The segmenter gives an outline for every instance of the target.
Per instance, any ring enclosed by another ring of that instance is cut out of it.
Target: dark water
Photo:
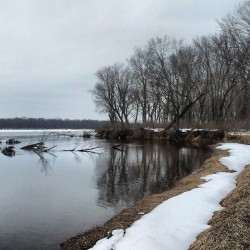
[[[103,140],[49,136],[44,143],[48,146],[56,146],[50,153],[40,153],[28,152],[20,149],[23,145],[36,142],[41,138],[42,132],[26,132],[22,131],[16,132],[6,132],[0,131],[0,137],[3,142],[0,147],[4,148],[6,140],[12,137],[19,139],[22,143],[15,146],[16,153],[14,157],[7,157],[0,152],[0,249],[59,249],[59,244],[66,239],[95,226],[103,223],[124,208],[129,206],[137,200],[154,193],[163,191],[173,186],[175,181],[183,176],[200,167],[202,162],[210,156],[210,152],[203,149],[194,149],[166,144],[156,144],[136,142],[125,143],[119,147],[120,151],[111,147],[118,143]],[[100,146],[101,150],[96,153],[68,152],[61,150],[77,148],[86,148]]]

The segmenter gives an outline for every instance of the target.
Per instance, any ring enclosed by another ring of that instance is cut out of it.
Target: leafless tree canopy
[[[246,1],[235,10],[234,14],[227,16],[218,23],[220,30],[219,34],[197,38],[188,46],[183,43],[167,36],[160,38],[151,39],[144,47],[135,49],[133,54],[127,62],[126,66],[117,64],[99,69],[96,74],[98,80],[92,92],[96,105],[100,112],[108,113],[111,123],[115,126],[128,126],[130,122],[163,122],[169,124],[169,128],[175,126],[178,130],[180,119],[201,124],[208,123],[218,124],[234,120],[239,121],[246,121],[250,119],[250,46],[250,1]]]
[[[98,81],[95,87],[91,92],[93,93],[95,102],[100,111],[108,114],[110,119],[111,123],[115,125],[120,124],[124,127],[129,125],[129,117],[133,109],[133,104],[136,98],[135,99],[136,94],[134,93],[135,89],[132,83],[131,72],[129,68],[122,65],[115,64],[114,66],[106,67],[98,70],[96,74]]]

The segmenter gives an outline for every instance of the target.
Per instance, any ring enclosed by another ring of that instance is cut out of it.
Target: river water
[[[112,147],[121,142],[95,139],[93,135],[90,139],[81,138],[82,131],[71,131],[75,136],[58,136],[62,131],[51,132],[53,131],[10,131],[0,130],[0,147],[4,149],[6,140],[14,137],[22,143],[14,145],[15,155],[10,157],[0,153],[0,249],[10,250],[15,249],[60,249],[59,244],[65,240],[95,226],[103,223],[125,208],[131,205],[136,201],[148,195],[161,192],[174,186],[175,181],[199,168],[204,160],[208,158],[211,154],[210,150],[191,148],[163,143],[154,143],[135,141],[125,142],[116,149]],[[55,148],[45,153],[21,150],[22,146],[39,142],[42,137],[45,141],[46,146]],[[65,150],[93,148],[93,147],[101,147],[92,152],[63,151]],[[70,131],[63,131],[64,135]]]

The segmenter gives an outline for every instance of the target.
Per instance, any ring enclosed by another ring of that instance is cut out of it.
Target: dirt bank
[[[74,250],[79,249],[88,249],[94,245],[98,240],[105,237],[109,237],[109,233],[116,229],[125,229],[129,227],[133,222],[137,220],[142,216],[141,213],[145,214],[148,213],[158,205],[164,201],[172,197],[180,194],[184,192],[192,189],[196,187],[204,182],[200,177],[215,173],[225,171],[223,172],[229,171],[219,162],[219,158],[228,155],[227,152],[215,149],[212,157],[205,161],[202,167],[198,170],[194,172],[190,175],[178,181],[173,189],[166,191],[160,194],[156,194],[145,198],[135,203],[133,206],[123,210],[117,215],[103,225],[96,227],[68,240],[61,244],[62,249],[70,249]]]
[[[123,129],[119,130],[111,129],[102,129],[97,131],[96,137],[108,139],[123,140],[135,139],[144,140],[152,140],[157,141],[162,140],[181,143],[186,143],[193,146],[203,146],[215,144],[223,140],[226,134],[225,131],[219,130],[188,130],[184,131],[178,130],[166,130],[156,131],[151,129],[141,128],[136,128],[132,129]]]

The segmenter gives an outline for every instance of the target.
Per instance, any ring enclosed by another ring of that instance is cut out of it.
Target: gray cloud
[[[45,0],[41,1],[33,0],[0,0],[0,117],[9,117],[23,116],[32,117],[47,117],[104,119],[106,117],[95,112],[95,108],[89,90],[94,86],[95,82],[94,72],[100,67],[118,62],[123,61],[131,55],[134,47],[144,45],[148,39],[158,36],[168,35],[185,39],[188,43],[196,36],[211,34],[217,31],[217,25],[215,19],[219,19],[235,8],[242,0],[212,0],[208,1],[200,0],[125,0]]]

